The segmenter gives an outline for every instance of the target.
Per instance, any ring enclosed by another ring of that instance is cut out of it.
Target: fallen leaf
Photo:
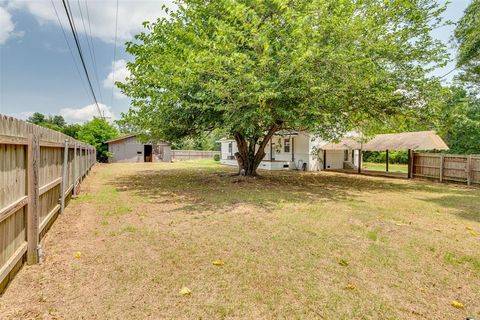
[[[223,260],[219,259],[212,262],[212,264],[216,266],[223,266],[225,263]]]
[[[346,260],[342,259],[341,258],[338,262],[338,264],[345,267],[349,265],[349,264]]]
[[[470,229],[470,233],[474,236],[478,236],[478,235],[475,231],[471,230]]]
[[[191,295],[191,293],[192,293],[190,289],[186,287],[184,287],[180,290],[180,294],[184,296]]]
[[[356,285],[352,283],[350,283],[346,285],[345,288],[345,289],[354,290],[356,289]]]
[[[81,252],[76,252],[74,256],[76,257],[74,258],[78,258],[77,259],[81,257]]]
[[[469,230],[473,230],[473,228],[469,226],[467,226],[466,229]]]
[[[451,303],[452,306],[458,309],[463,309],[464,307],[464,305],[460,302],[456,300],[453,300]]]

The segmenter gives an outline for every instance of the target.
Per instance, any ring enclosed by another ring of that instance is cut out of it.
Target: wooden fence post
[[[77,156],[77,143],[74,143],[74,146],[73,151],[74,149],[73,161],[72,166],[73,164],[73,190],[72,194],[75,195],[77,190],[76,190],[77,170],[77,166],[76,162]]]
[[[440,157],[440,163],[439,180],[441,182],[443,182],[443,178],[444,162],[444,156],[443,153]]]
[[[31,133],[28,138],[27,165],[28,179],[27,177],[28,195],[29,200],[27,208],[27,264],[36,264],[38,261],[39,227],[39,184],[40,146],[39,135],[36,133]]]
[[[68,173],[68,155],[69,151],[68,146],[68,139],[65,139],[64,144],[64,155],[62,173],[61,195],[61,207],[60,214],[64,214],[65,202],[65,193],[67,188],[68,176],[67,171]]]
[[[471,185],[472,175],[472,168],[471,161],[472,157],[473,156],[469,155],[466,160],[466,167],[467,181],[467,185],[469,186]]]

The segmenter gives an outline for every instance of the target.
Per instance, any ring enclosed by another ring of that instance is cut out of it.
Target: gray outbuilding
[[[152,143],[142,143],[137,139],[137,135],[129,135],[123,137],[106,141],[105,143],[108,144],[108,149],[111,154],[108,160],[109,163],[124,162],[171,162],[171,148],[169,144],[164,142]]]

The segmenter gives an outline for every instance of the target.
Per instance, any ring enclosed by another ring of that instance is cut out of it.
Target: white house
[[[323,141],[315,135],[303,132],[285,132],[273,136],[265,149],[266,154],[263,160],[259,165],[259,169],[276,170],[292,170],[315,171],[330,169],[354,169],[358,168],[358,150],[346,148],[343,150],[322,150],[322,146],[327,145],[328,141]],[[235,158],[235,154],[238,150],[235,140],[229,139],[221,139],[221,156],[220,163],[228,165],[237,166],[238,164]]]
[[[347,169],[360,171],[361,155],[363,151],[386,151],[386,171],[388,171],[388,151],[407,151],[410,160],[412,150],[448,150],[448,145],[433,131],[419,131],[417,132],[407,132],[376,135],[369,140],[362,143],[353,138],[345,138],[337,143],[324,141],[312,134],[301,132],[286,132],[275,135],[268,144],[265,151],[266,155],[260,165],[259,169],[278,170],[299,170],[310,171]],[[237,151],[236,141],[227,139],[221,141],[221,163],[229,165],[238,165],[234,155]],[[408,176],[410,177],[412,163],[409,159]]]

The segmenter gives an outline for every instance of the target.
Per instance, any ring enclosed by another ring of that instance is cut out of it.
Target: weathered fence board
[[[220,151],[212,151],[190,150],[172,150],[171,152],[173,161],[190,160],[192,160],[213,159],[214,155],[216,154],[220,155]]]
[[[413,166],[412,171],[414,177],[437,179],[441,182],[447,181],[460,182],[465,183],[469,185],[473,183],[480,183],[480,155],[459,155],[441,154],[419,153],[414,153],[413,158]]]
[[[86,175],[90,168],[95,162],[95,148],[82,143],[59,132],[44,128],[10,117],[0,115],[0,293],[13,274],[28,257],[28,263],[36,263],[38,259],[38,244],[48,227],[54,220],[61,207],[60,202],[63,185],[66,197],[70,196],[73,189],[73,168],[78,181]],[[74,162],[74,143],[83,151],[78,152]],[[66,178],[64,182],[64,166]],[[65,158],[65,149],[67,153]]]

